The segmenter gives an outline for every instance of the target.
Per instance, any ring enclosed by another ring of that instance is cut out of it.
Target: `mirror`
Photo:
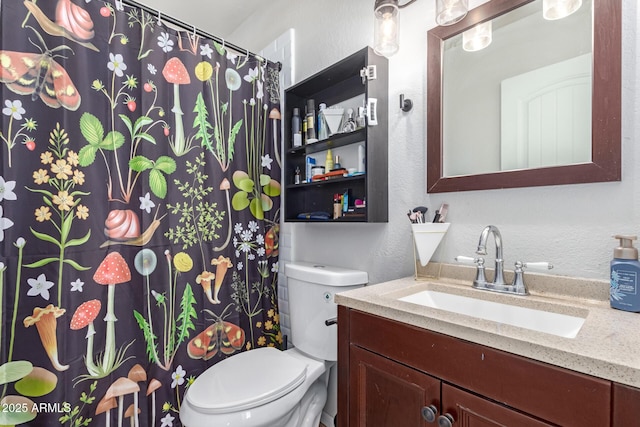
[[[460,23],[447,27],[436,27],[428,32],[427,137],[427,192],[442,192],[610,181],[620,180],[621,142],[621,0],[599,1],[583,0],[582,8],[567,18],[545,22],[542,17],[542,0],[492,0],[474,9]],[[462,50],[462,32],[488,21],[492,23],[493,41],[486,49],[470,52]],[[571,146],[562,145],[571,140]]]

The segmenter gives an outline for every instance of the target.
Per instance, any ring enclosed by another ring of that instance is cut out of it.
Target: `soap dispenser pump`
[[[610,291],[610,304],[612,308],[634,312],[640,312],[640,263],[638,260],[638,251],[633,245],[633,241],[637,239],[637,236],[616,235],[615,238],[620,240],[620,245],[614,251],[614,258],[611,262]]]

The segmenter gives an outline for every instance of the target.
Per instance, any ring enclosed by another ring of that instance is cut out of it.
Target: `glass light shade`
[[[436,22],[438,25],[445,26],[454,24],[460,21],[467,15],[468,9],[468,0],[436,0]]]
[[[397,2],[391,1],[377,6],[374,12],[375,16],[374,39],[374,51],[376,54],[388,57],[396,53],[399,48],[399,16]]]
[[[492,41],[492,21],[488,21],[477,25],[467,31],[463,32],[462,36],[463,42],[462,46],[465,51],[473,52],[481,50],[487,47]]]
[[[582,5],[582,0],[543,0],[543,15],[544,19],[549,20],[555,20],[564,18],[570,15],[578,10]]]

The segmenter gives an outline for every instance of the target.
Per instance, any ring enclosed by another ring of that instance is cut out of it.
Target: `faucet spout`
[[[504,268],[503,251],[501,234],[498,228],[494,225],[486,226],[481,233],[476,253],[480,255],[486,255],[487,253],[486,247],[488,238],[491,233],[493,235],[496,249],[495,264],[495,274],[493,284],[500,286],[505,284],[504,277]]]

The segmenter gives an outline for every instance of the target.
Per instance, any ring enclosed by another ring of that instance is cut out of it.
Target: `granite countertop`
[[[635,387],[640,387],[640,313],[631,313],[610,308],[608,298],[608,283],[603,281],[576,279],[557,276],[532,274],[527,272],[525,276],[530,295],[526,296],[505,295],[471,288],[474,268],[445,265],[429,265],[426,271],[418,271],[418,275],[369,286],[337,294],[335,300],[340,305],[508,352],[576,371]],[[585,318],[584,324],[575,338],[566,338],[532,330],[397,300],[423,290],[440,291],[487,300],[576,316]]]

